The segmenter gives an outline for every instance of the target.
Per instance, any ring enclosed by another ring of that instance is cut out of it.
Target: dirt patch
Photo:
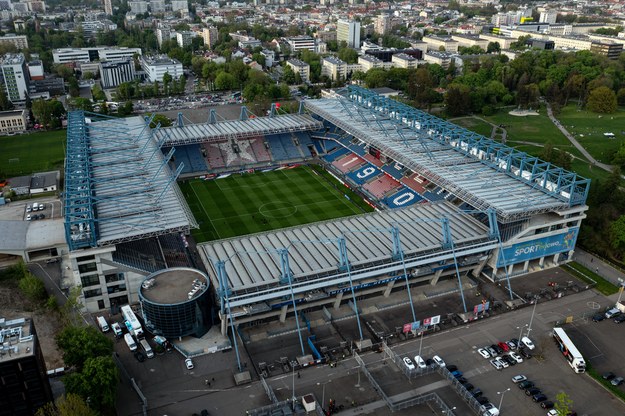
[[[36,307],[22,295],[14,283],[2,282],[0,286],[0,316],[7,319],[25,318],[29,318],[33,319],[35,327],[46,365],[48,370],[58,368],[63,366],[62,353],[57,347],[55,337],[62,329],[61,321],[58,313]]]
[[[513,110],[509,112],[510,115],[515,116],[521,117],[530,116],[537,116],[540,114],[539,113],[533,110],[520,110],[516,109],[518,110]]]

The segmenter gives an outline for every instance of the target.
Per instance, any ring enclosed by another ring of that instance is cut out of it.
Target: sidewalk
[[[625,283],[625,273],[615,268],[592,254],[584,251],[579,247],[575,249],[573,260],[582,265],[590,269],[608,281],[617,286]],[[618,293],[610,296],[611,299],[614,298],[615,302],[618,297]]]

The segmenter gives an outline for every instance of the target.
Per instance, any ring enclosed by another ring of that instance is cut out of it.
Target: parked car
[[[504,351],[502,352],[507,352],[511,349],[510,348],[507,343],[503,342],[499,342],[497,345]]]
[[[517,386],[521,389],[527,389],[531,388],[535,386],[534,382],[533,382],[529,380],[525,380],[527,381],[520,382]]]
[[[468,381],[465,377],[461,376],[456,378],[460,384],[466,384]]]
[[[424,369],[428,367],[427,366],[424,360],[421,356],[418,355],[414,358],[417,365],[420,369]]]
[[[191,358],[187,358],[186,360],[185,358],[185,365],[188,370],[190,370],[194,368],[194,364]]]
[[[525,394],[528,396],[533,396],[541,393],[541,391],[539,388],[535,387],[532,387],[525,390]]]
[[[140,362],[144,362],[146,359],[145,355],[140,351],[135,351],[134,353],[134,357]]]
[[[475,389],[475,386],[474,385],[470,383],[466,383],[465,385],[464,383],[464,386],[467,391],[471,391]]]
[[[516,361],[516,363],[521,363],[523,362],[523,358],[521,358],[518,354],[514,352],[510,352],[509,355],[512,359]]]
[[[31,214],[28,214],[26,217],[26,221],[31,221],[32,217],[31,218]]]
[[[501,358],[507,363],[511,366],[512,366],[516,365],[517,361],[508,355],[503,355]]]
[[[494,360],[490,360],[491,365],[497,369],[495,370],[502,370],[504,368],[502,364],[496,359],[492,359]]]
[[[527,377],[524,375],[517,375],[511,378],[514,383],[519,383],[523,382],[527,380]]]
[[[457,366],[455,365],[447,365],[446,368],[449,372],[453,372],[458,370]]]
[[[513,350],[517,348],[517,345],[511,341],[507,341],[506,343],[510,349],[511,350]]]
[[[537,403],[543,402],[547,400],[547,396],[541,393],[539,393],[532,396],[532,400]]]
[[[605,318],[608,319],[614,318],[622,313],[621,312],[619,309],[615,308],[612,308],[605,312]]]
[[[605,318],[605,314],[601,313],[597,313],[592,316],[592,321],[595,322],[599,322],[604,320]]]
[[[461,371],[457,370],[453,371],[450,373],[456,378],[458,378],[462,376],[464,374]]]
[[[497,355],[502,354],[504,352],[502,348],[497,345],[493,344],[492,343],[491,348],[492,348],[496,351]]]
[[[534,344],[529,337],[526,336],[521,339],[521,341],[529,350],[533,350],[535,349],[535,345]]]
[[[489,399],[487,397],[483,396],[479,397],[477,397],[476,400],[477,400],[479,404],[483,405],[487,403],[489,403]]]
[[[515,345],[514,349],[516,349],[520,347],[521,345],[520,346],[520,341],[518,339],[514,338],[509,341],[509,342]]]
[[[602,375],[602,378],[605,380],[610,381],[616,377],[616,375],[612,372],[607,372]]]
[[[471,392],[473,397],[476,398],[477,398],[483,395],[483,392],[478,387]]]
[[[619,324],[625,321],[625,314],[620,314],[622,315],[617,316],[614,320],[615,323]]]
[[[519,353],[524,359],[528,359],[532,358],[532,355],[526,348],[522,347],[523,348],[519,348]]]
[[[619,376],[620,377],[615,377],[615,378],[611,380],[611,384],[615,386],[619,386],[619,385],[623,384],[624,380],[624,378]]]
[[[500,357],[494,358],[501,364],[503,368],[508,368],[509,366],[508,362],[507,362],[503,359]]]
[[[488,346],[490,347],[485,347],[485,348],[489,353],[492,356],[490,357],[494,357],[498,355],[497,350],[492,347],[494,346]]]
[[[416,368],[414,364],[410,358],[408,357],[404,357],[403,360],[404,363],[409,370],[413,370]]]
[[[540,404],[543,409],[552,409],[554,406],[554,402],[548,400],[541,402],[541,404]]]
[[[491,354],[484,348],[479,348],[477,351],[482,357],[487,359],[491,357]]]
[[[440,356],[436,355],[433,358],[434,363],[438,365],[440,367],[445,367],[445,363],[443,359]]]

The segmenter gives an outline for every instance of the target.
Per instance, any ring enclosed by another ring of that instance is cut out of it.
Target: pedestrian
[[[594,259],[592,256],[590,261],[592,264]]]
[[[297,375],[298,379],[301,378],[301,375],[299,371],[298,371]]]

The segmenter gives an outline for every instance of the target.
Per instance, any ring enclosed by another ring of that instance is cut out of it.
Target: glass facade
[[[206,333],[211,328],[210,309],[211,308],[209,291],[207,289],[203,294],[187,302],[169,305],[153,303],[147,300],[140,294],[142,309],[147,329],[154,334],[161,335],[167,338],[194,335],[192,336],[200,337]]]

